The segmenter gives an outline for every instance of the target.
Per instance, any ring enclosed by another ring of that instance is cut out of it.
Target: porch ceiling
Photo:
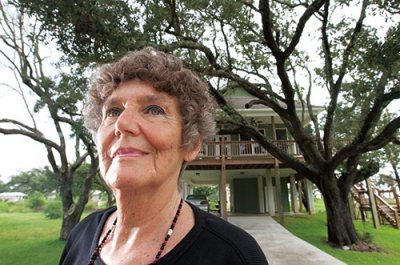
[[[196,185],[207,184],[219,184],[221,173],[220,167],[213,169],[199,169],[187,168],[182,177],[182,179],[184,182]],[[237,178],[252,178],[262,176],[274,176],[274,169],[262,168],[228,168],[227,166],[226,175],[228,184],[232,179]],[[295,174],[294,170],[287,168],[281,168],[280,171],[280,177],[286,177],[290,175]]]

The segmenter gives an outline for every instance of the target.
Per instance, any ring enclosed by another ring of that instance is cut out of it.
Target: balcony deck
[[[257,142],[251,141],[226,141],[222,142],[214,141],[203,143],[202,149],[195,160],[188,164],[187,169],[190,170],[215,170],[220,169],[222,165],[226,165],[226,169],[247,169],[270,168],[275,166],[276,159],[261,146]],[[302,160],[302,155],[295,141],[283,140],[278,141],[273,141],[274,144],[283,151]],[[279,161],[278,162],[280,167],[285,167],[285,165]]]

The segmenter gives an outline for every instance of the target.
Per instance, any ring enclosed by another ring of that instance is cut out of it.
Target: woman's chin
[[[111,189],[116,190],[121,190],[126,189],[133,190],[145,187],[151,184],[152,181],[150,177],[143,175],[144,171],[140,173],[133,170],[123,169],[114,169],[110,168],[105,175],[104,178],[105,181]]]

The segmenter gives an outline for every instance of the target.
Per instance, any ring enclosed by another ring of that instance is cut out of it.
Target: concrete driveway
[[[257,241],[263,250],[268,260],[270,265],[344,265],[344,263],[322,251],[301,239],[293,235],[273,219],[269,216],[259,215],[261,216],[229,216],[228,221],[242,228],[252,235]]]

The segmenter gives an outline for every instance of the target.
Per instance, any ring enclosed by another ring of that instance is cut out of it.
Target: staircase
[[[372,187],[375,201],[380,222],[382,225],[386,221],[391,224],[394,228],[400,229],[400,217],[399,196],[395,189],[389,190],[380,190],[374,186]],[[364,220],[365,218],[364,212],[371,210],[371,206],[367,190],[362,186],[356,185],[351,188],[351,193],[353,197],[358,204]],[[390,204],[384,196],[385,193],[392,193],[394,202]]]

